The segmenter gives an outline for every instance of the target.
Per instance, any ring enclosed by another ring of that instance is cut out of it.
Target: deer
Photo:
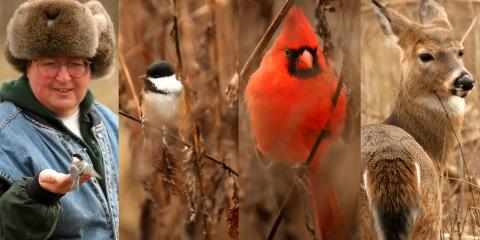
[[[398,71],[402,74],[392,112],[388,118],[381,123],[361,127],[361,168],[360,219],[361,223],[360,232],[362,239],[396,240],[415,239],[439,239],[441,234],[442,211],[440,178],[446,163],[453,153],[456,143],[455,133],[459,133],[465,112],[465,98],[476,85],[471,73],[464,66],[462,58],[464,52],[462,44],[465,34],[461,41],[456,39],[445,11],[440,2],[432,0],[421,0],[418,8],[419,22],[411,20],[376,0],[372,0],[372,5],[383,33],[395,42],[401,53],[401,67]]]

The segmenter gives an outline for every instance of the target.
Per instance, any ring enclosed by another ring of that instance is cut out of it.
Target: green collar
[[[51,121],[59,123],[59,121],[56,117],[54,113],[49,110],[38,101],[33,94],[26,76],[23,76],[16,80],[9,81],[0,86],[0,101],[8,101],[13,103],[19,107],[39,115]],[[80,104],[80,115],[84,116],[89,113],[94,101],[94,96],[92,92],[88,90],[86,95]]]

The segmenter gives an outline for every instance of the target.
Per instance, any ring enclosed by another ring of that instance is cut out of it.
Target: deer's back
[[[435,165],[424,150],[409,133],[395,126],[383,124],[364,126],[361,131],[361,170],[363,174],[367,173],[371,184],[368,198],[365,188],[361,193],[362,239],[376,239],[376,231],[369,199],[383,195],[383,199],[392,200],[382,205],[390,208],[409,204],[418,198],[416,219],[412,227],[412,239],[438,239],[440,235],[441,219],[441,209],[439,179]],[[396,175],[402,176],[399,179]]]

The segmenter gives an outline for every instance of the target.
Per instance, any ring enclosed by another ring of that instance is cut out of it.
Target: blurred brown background
[[[5,45],[4,39],[6,32],[6,27],[9,20],[18,6],[25,1],[23,0],[13,0],[9,1],[0,1],[0,47],[1,51],[0,58],[0,84],[6,81],[19,78],[21,74],[13,69],[10,64],[6,62],[4,53],[3,53]],[[111,75],[105,78],[91,81],[90,88],[94,93],[97,101],[105,105],[114,112],[118,112],[118,72],[116,69]],[[118,2],[115,0],[100,0],[106,9],[115,25],[115,30],[118,36],[118,25],[117,27],[118,20],[117,16],[118,8]],[[84,0],[80,2],[87,2]]]
[[[362,108],[361,121],[363,125],[378,123],[386,119],[391,111],[401,77],[400,52],[393,41],[385,37],[371,8],[369,1],[362,1],[361,34],[361,46],[362,50],[361,65],[362,92],[361,97]],[[461,185],[459,181],[453,181],[449,182],[444,179],[444,194],[443,198],[444,210],[444,233],[450,233],[458,237],[465,223],[465,217],[468,216],[464,230],[463,235],[475,234],[478,238],[478,220],[473,221],[471,217],[473,207],[479,205],[473,201],[466,185],[463,198],[461,192]],[[466,114],[460,137],[468,167],[473,179],[473,184],[478,185],[478,173],[480,169],[480,163],[478,159],[480,152],[480,127],[479,123],[480,115],[480,95],[477,87],[466,99]],[[456,35],[460,39],[468,28],[472,20],[480,14],[480,2],[475,1],[445,0],[443,4]],[[480,25],[478,21],[464,43],[465,53],[463,59],[467,69],[473,74],[478,83],[480,71]],[[388,2],[395,10],[418,22],[417,14],[418,2],[408,0],[402,1],[397,0],[393,1],[381,1]],[[450,168],[449,175],[461,178],[458,174],[459,170],[460,152],[457,148],[455,159],[450,160]],[[475,193],[478,195],[478,187],[474,187]],[[477,202],[480,197],[476,196]]]

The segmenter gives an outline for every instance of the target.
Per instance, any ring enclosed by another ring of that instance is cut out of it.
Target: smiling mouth
[[[62,94],[66,94],[70,92],[71,91],[73,90],[69,88],[55,88],[54,90]]]

